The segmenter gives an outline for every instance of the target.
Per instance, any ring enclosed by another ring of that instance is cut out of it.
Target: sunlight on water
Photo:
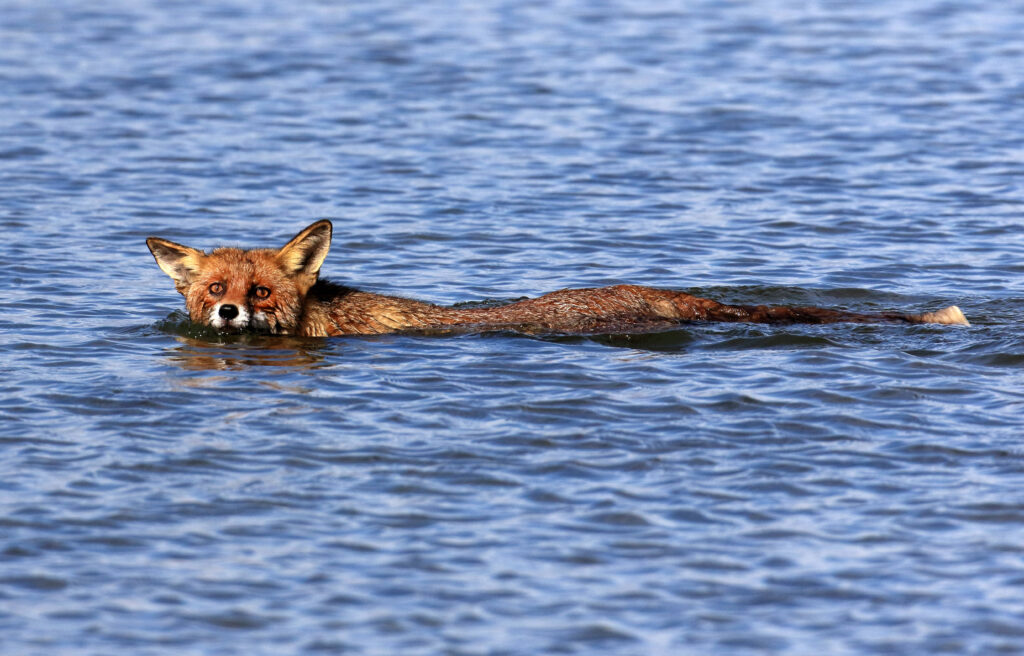
[[[1024,16],[1013,3],[921,2],[585,3],[246,3],[2,3],[0,59],[0,303],[0,652],[7,654],[713,654],[1018,653],[1024,651],[1022,457],[1022,279],[1019,43]],[[319,217],[333,219],[335,235],[322,275],[363,289],[461,307],[501,303],[563,288],[633,283],[680,290],[730,303],[811,305],[865,312],[924,312],[959,304],[972,326],[686,324],[630,335],[406,334],[328,340],[219,335],[188,322],[181,299],[144,246],[151,235],[194,246],[276,246]]]

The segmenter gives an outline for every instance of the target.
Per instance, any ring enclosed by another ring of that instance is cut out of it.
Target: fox
[[[507,331],[531,334],[622,334],[652,332],[692,321],[743,322],[772,324],[887,323],[970,325],[962,311],[955,305],[921,315],[892,312],[872,314],[825,308],[754,305],[731,305],[673,290],[626,284],[598,288],[564,289],[537,297],[490,307],[448,307],[421,301],[362,291],[318,277],[330,247],[334,226],[326,219],[313,222],[279,249],[223,247],[207,252],[156,237],[147,238],[147,245],[161,270],[173,280],[177,291],[183,295],[190,320],[223,333],[255,333],[286,336],[313,337],[442,331],[482,332]]]

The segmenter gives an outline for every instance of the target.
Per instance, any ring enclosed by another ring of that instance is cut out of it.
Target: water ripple
[[[1019,49],[1024,17],[1012,3],[899,2],[875,5],[642,1],[625,7],[578,2],[347,5],[135,2],[96,7],[60,0],[45,5],[5,3],[0,59],[0,227],[0,452],[0,626],[5,653],[379,653],[383,654],[1012,653],[1022,652],[1021,483],[1022,260]],[[495,303],[568,287],[632,282],[676,289],[729,302],[832,306],[867,312],[962,306],[972,327],[681,325],[650,334],[575,336],[389,336],[332,340],[221,338],[186,321],[179,298],[143,246],[150,234],[197,246],[277,244],[319,216],[333,218],[336,236],[323,275],[368,289],[449,304]]]

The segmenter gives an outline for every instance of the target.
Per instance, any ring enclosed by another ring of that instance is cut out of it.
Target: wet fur
[[[557,291],[538,297],[495,307],[477,308],[449,308],[419,301],[364,292],[318,279],[319,271],[330,247],[332,224],[324,219],[309,226],[280,249],[256,249],[220,248],[208,253],[151,236],[146,242],[162,270],[174,280],[192,320],[228,332],[254,331],[274,334],[318,337],[355,334],[376,334],[422,330],[496,331],[509,330],[531,333],[609,333],[648,332],[688,320],[775,323],[889,322],[967,324],[967,320],[956,306],[921,315],[893,313],[867,314],[809,307],[733,306],[675,291],[632,285]]]

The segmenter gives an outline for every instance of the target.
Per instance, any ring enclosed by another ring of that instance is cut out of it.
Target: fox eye
[[[208,289],[211,294],[217,295],[223,293],[224,289],[224,285],[219,282],[215,282],[210,284]]]
[[[264,286],[257,286],[255,289],[255,294],[258,298],[263,299],[267,298],[271,295],[271,290]]]

